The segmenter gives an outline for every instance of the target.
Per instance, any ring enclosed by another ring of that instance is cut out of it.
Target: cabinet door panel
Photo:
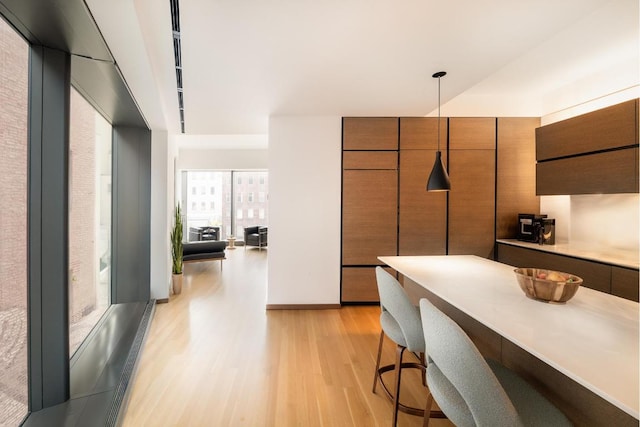
[[[422,149],[437,150],[438,146],[438,118],[426,117],[400,117],[400,149]],[[441,151],[446,151],[447,141],[447,118],[440,118],[440,147]]]
[[[531,267],[549,269],[568,273],[576,275],[583,279],[583,286],[604,292],[610,293],[611,289],[610,283],[611,277],[611,266],[607,265],[555,254],[529,249],[517,247],[509,245],[498,244],[498,261],[507,264],[517,267]],[[514,285],[516,283],[514,275]]]
[[[398,118],[386,117],[345,117],[343,120],[343,150],[398,150]]]
[[[496,146],[496,142],[495,138],[496,132],[496,119],[483,117],[481,118],[449,118],[449,125],[450,139],[449,150],[494,150]]]
[[[435,150],[400,150],[400,199],[399,222],[399,255],[446,255],[446,234],[447,196],[445,192],[426,192],[426,183],[435,159]],[[442,156],[446,163],[446,150]]]
[[[454,255],[461,254],[476,255],[487,258],[493,258],[493,250],[495,242],[495,150],[449,150],[451,190],[449,194],[449,213],[448,254]]]
[[[341,301],[346,303],[353,302],[379,302],[379,297],[376,280],[375,267],[342,267],[342,286]],[[395,276],[395,271],[389,268],[384,269]]]
[[[611,285],[611,292],[612,294],[620,297],[638,302],[639,300],[639,271],[615,266],[612,266]]]
[[[628,146],[638,144],[637,110],[638,100],[633,100],[565,120],[541,127],[536,130],[537,148],[537,160],[542,160],[587,153],[603,150]]]
[[[391,169],[396,170],[398,162],[398,151],[343,151],[343,169]]]
[[[343,175],[342,265],[378,265],[382,263],[376,257],[383,255],[397,255],[397,170],[344,170]]]
[[[629,193],[638,193],[638,148],[633,148],[579,156],[536,163],[536,189],[538,195],[594,194]]]
[[[539,199],[536,195],[535,138],[535,130],[540,122],[540,118],[498,118],[497,133],[496,224],[496,235],[497,239],[516,238],[518,227],[518,213],[524,213],[539,214],[540,205]]]

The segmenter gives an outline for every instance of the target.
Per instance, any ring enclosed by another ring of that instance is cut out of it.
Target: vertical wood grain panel
[[[496,235],[497,239],[516,238],[518,227],[518,213],[528,213],[539,214],[540,208],[539,198],[536,194],[535,128],[540,124],[540,118],[497,118],[497,170],[496,185],[497,189],[496,200]]]
[[[397,255],[397,170],[344,170],[343,175],[343,201],[342,265],[377,265],[381,264],[377,257],[381,255]]]
[[[343,120],[343,150],[398,150],[398,118],[386,117],[345,117]]]
[[[435,150],[408,150],[400,149],[400,197],[399,220],[399,255],[446,255],[446,234],[447,196],[446,192],[426,192],[426,183],[435,159]],[[443,154],[443,160],[447,163],[446,150]]]
[[[449,168],[451,183],[451,189],[449,196],[448,254],[470,254],[492,259],[495,240],[495,118],[451,118],[449,124],[450,146],[449,157]]]

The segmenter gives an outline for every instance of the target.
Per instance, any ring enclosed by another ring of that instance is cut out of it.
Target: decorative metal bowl
[[[566,273],[552,270],[533,268],[518,268],[514,270],[520,287],[524,292],[526,296],[533,299],[547,302],[564,303],[570,299],[575,295],[583,281],[580,277]]]

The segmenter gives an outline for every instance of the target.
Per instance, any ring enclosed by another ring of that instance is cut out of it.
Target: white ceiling
[[[437,83],[430,75],[443,69],[449,73],[442,81],[442,102],[452,100],[449,106],[471,105],[480,98],[483,107],[472,113],[499,114],[486,109],[487,104],[517,115],[541,115],[559,107],[544,100],[547,95],[567,82],[599,74],[603,61],[620,63],[627,80],[638,82],[638,0],[487,0],[483,1],[383,0],[180,0],[186,132],[193,135],[234,134],[266,134],[270,115],[427,115],[437,108]],[[166,129],[171,133],[179,133],[169,1],[143,0],[86,1],[152,129]],[[615,81],[617,76],[600,76]]]

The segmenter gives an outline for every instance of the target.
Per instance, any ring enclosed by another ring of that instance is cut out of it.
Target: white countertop
[[[527,298],[518,286],[513,267],[479,257],[464,256],[380,256],[381,261],[546,363],[634,417],[639,419],[639,303],[582,287],[573,298],[565,304],[549,304]]]
[[[541,245],[537,243],[526,242],[513,239],[498,239],[497,242],[526,248],[579,258],[615,265],[627,268],[639,269],[640,265],[640,256],[637,251],[632,251],[610,248],[590,247],[585,244],[579,243],[559,243],[555,245]]]

